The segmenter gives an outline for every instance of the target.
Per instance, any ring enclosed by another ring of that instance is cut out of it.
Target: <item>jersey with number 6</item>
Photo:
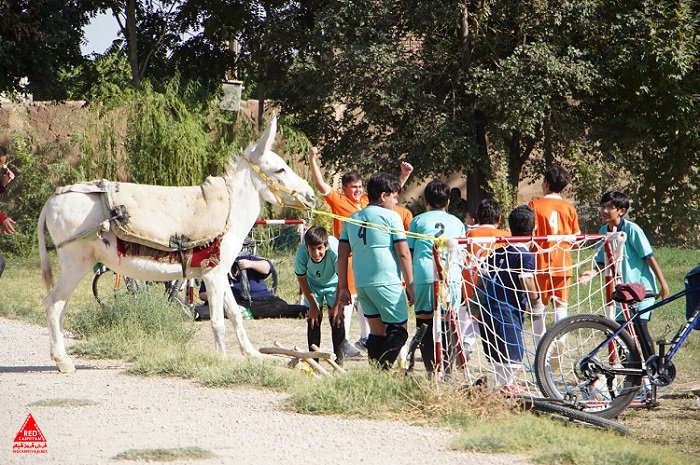
[[[295,255],[294,269],[296,276],[306,276],[307,282],[313,292],[322,292],[334,289],[337,285],[338,280],[337,273],[338,240],[332,236],[328,236],[328,247],[325,255],[321,261],[317,263],[310,258],[307,248],[305,244],[300,245]]]
[[[437,238],[453,238],[464,237],[466,233],[464,223],[454,216],[442,210],[431,210],[417,216],[410,222],[409,231]],[[433,282],[433,256],[432,251],[433,241],[409,237],[408,246],[412,251],[414,284],[425,284]],[[450,266],[450,281],[461,281],[461,256],[456,256]]]
[[[370,205],[360,211],[353,214],[349,218],[354,221],[344,223],[340,237],[340,241],[349,243],[352,254],[352,265],[355,278],[355,287],[360,288],[401,283],[400,267],[394,249],[394,242],[407,240],[400,216],[394,211],[375,205]]]
[[[576,210],[572,204],[564,200],[557,194],[548,194],[541,198],[532,200],[529,205],[535,210],[535,229],[533,233],[536,236],[563,235],[580,235],[580,229]],[[571,276],[571,259],[568,251],[571,247],[569,243],[562,243],[548,253],[537,252],[537,271],[545,271],[553,275],[564,276]],[[553,247],[555,243],[541,243],[540,246],[545,249]]]

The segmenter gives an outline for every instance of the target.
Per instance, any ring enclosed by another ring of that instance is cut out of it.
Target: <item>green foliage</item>
[[[66,80],[59,79],[64,76],[64,71],[85,62],[79,49],[82,36],[82,27],[87,24],[90,2],[50,0],[37,2],[0,1],[0,61],[3,65],[0,74],[0,91],[9,93],[26,91],[38,99],[60,99],[66,96]],[[23,89],[20,85],[21,77],[29,77],[29,84]]]
[[[501,227],[506,227],[508,213],[517,206],[517,187],[513,186],[508,180],[508,167],[505,157],[502,156],[498,158],[498,164],[497,169],[493,171],[494,175],[488,183],[494,198],[500,203],[502,213],[501,217]]]
[[[78,179],[79,174],[68,162],[68,141],[48,144],[35,152],[32,148],[32,138],[30,134],[19,131],[13,134],[13,139],[9,149],[9,164],[18,176],[8,187],[8,191],[5,195],[11,206],[4,211],[17,222],[17,234],[10,236],[0,235],[0,250],[5,253],[27,256],[36,250],[37,238],[37,219],[45,201],[53,192],[57,185],[69,184]]]
[[[232,120],[228,115],[222,114],[214,102],[205,106],[198,101],[200,87],[194,82],[181,88],[179,79],[173,79],[165,87],[164,92],[157,92],[146,82],[140,92],[128,90],[118,93],[110,93],[90,105],[91,116],[81,143],[82,152],[81,167],[89,178],[104,178],[149,184],[170,185],[198,185],[209,175],[221,175],[232,154],[240,153],[256,136],[251,123],[241,119]]]

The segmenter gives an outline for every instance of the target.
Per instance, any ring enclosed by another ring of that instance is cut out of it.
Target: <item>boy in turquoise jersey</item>
[[[338,247],[338,242],[336,238],[328,235],[327,231],[322,226],[315,226],[307,230],[304,236],[304,243],[300,245],[295,255],[294,269],[308,310],[307,323],[307,338],[310,351],[312,345],[320,346],[321,336],[322,307],[325,300],[328,309],[328,313],[334,351],[337,362],[342,364],[344,356],[342,345],[345,339],[345,331],[343,323],[343,311],[339,311],[340,301],[336,298],[338,279],[337,273]]]
[[[435,358],[433,328],[433,288],[434,274],[433,255],[432,250],[434,241],[409,237],[407,242],[413,257],[413,271],[415,290],[415,301],[416,327],[426,324],[428,329],[421,343],[420,348],[424,364],[428,373],[433,371]],[[446,212],[449,205],[450,195],[450,187],[445,183],[438,181],[431,181],[425,188],[423,196],[427,211],[415,217],[410,224],[408,231],[437,238],[451,238],[464,237],[466,233],[464,223],[457,217]],[[449,281],[453,300],[452,304],[456,311],[461,299],[461,257],[457,255],[449,265]]]
[[[605,234],[617,231],[624,232],[626,236],[624,246],[623,257],[620,263],[620,274],[623,282],[638,283],[644,284],[645,288],[655,294],[659,293],[662,299],[669,297],[669,290],[663,274],[660,267],[655,259],[652,248],[644,232],[637,224],[623,218],[629,209],[630,203],[628,198],[625,194],[615,191],[605,192],[601,198],[599,210],[601,217],[607,224],[600,228],[599,234]],[[648,322],[651,316],[651,311],[641,316],[642,330],[648,334]],[[599,269],[603,269],[605,265],[605,258],[603,248],[595,258]],[[647,298],[639,304],[638,310],[642,310],[654,304],[654,298]],[[582,274],[579,279],[584,282],[590,279],[596,272],[589,271]],[[622,317],[618,314],[615,319],[622,322]],[[658,278],[660,290],[655,283]],[[654,348],[650,347],[652,353]],[[652,340],[650,336],[647,340]]]
[[[351,302],[347,279],[348,269],[348,257],[352,251],[352,265],[358,297],[370,326],[370,333],[367,343],[368,359],[377,362],[384,370],[391,367],[408,337],[406,326],[408,315],[406,295],[411,305],[414,301],[413,280],[410,252],[407,245],[405,232],[399,215],[391,209],[398,203],[398,193],[401,186],[397,177],[385,173],[376,173],[367,182],[368,206],[350,216],[350,221],[344,223],[340,237],[338,268],[338,298],[345,304]],[[405,296],[402,285],[402,274],[406,285]]]

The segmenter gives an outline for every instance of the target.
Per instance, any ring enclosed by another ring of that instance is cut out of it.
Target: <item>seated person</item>
[[[239,305],[248,309],[253,319],[274,318],[305,318],[308,310],[305,305],[291,305],[275,295],[268,289],[265,280],[274,270],[273,265],[269,260],[251,255],[240,255],[234,262],[229,276],[229,280],[234,297]],[[208,305],[206,308],[197,308],[196,320],[209,319]],[[199,295],[201,300],[207,303],[206,285],[202,282]]]

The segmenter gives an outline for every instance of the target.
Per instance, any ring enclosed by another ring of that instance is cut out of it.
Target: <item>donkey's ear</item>
[[[260,138],[255,145],[255,150],[254,148],[255,155],[259,157],[271,150],[274,144],[276,136],[277,126],[277,122],[276,115],[274,115]]]

